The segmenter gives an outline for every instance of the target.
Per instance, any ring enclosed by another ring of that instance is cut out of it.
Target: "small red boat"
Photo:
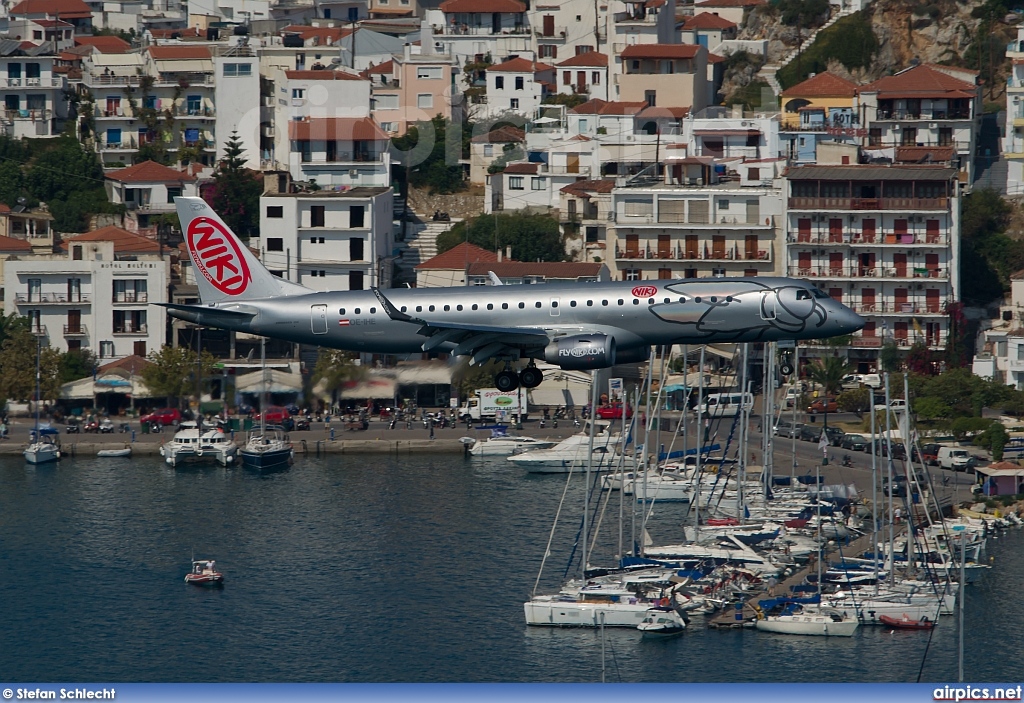
[[[707,526],[731,526],[740,524],[738,519],[734,518],[711,518],[706,521]]]
[[[797,529],[801,529],[806,527],[808,521],[805,519],[795,519],[787,521],[783,523],[785,527],[790,528]]]
[[[879,615],[879,621],[889,627],[896,629],[919,630],[930,630],[934,628],[936,623],[926,617],[919,620],[914,620],[905,614],[901,618],[897,618],[885,615]]]
[[[192,560],[192,571],[184,577],[185,582],[195,585],[208,586],[213,586],[222,585],[224,580],[223,574],[217,571],[213,560]]]

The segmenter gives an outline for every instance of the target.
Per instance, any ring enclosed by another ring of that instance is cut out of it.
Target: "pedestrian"
[[[767,591],[769,596],[774,596],[777,583],[777,579],[773,576],[769,576],[766,583],[767,585]]]
[[[434,422],[432,418],[429,422],[429,427],[430,433],[429,437],[430,441],[435,439],[434,426]]]
[[[901,520],[901,509],[897,507],[894,511],[894,522],[898,524]]]

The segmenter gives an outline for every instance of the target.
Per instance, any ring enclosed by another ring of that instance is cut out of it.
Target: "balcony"
[[[1024,371],[1024,359],[1009,359],[1009,357],[1006,361],[1006,365],[1008,370],[1018,372]]]
[[[611,211],[609,219],[613,219],[619,225],[625,227],[637,225],[686,225],[687,229],[699,227],[706,227],[718,229],[725,227],[734,227],[745,230],[764,229],[773,229],[773,220],[767,224],[759,217],[749,218],[745,215],[724,215],[720,214],[713,216],[691,214],[688,219],[684,214],[673,212],[663,212],[656,214],[642,214],[634,215]]]
[[[944,246],[948,245],[950,239],[945,235],[911,234],[879,233],[865,235],[861,233],[853,233],[847,232],[840,236],[823,234],[819,235],[790,235],[787,239],[788,243],[845,246],[866,246],[873,247],[885,245],[895,245],[902,246],[911,245]]]
[[[313,154],[305,153],[301,155],[301,164],[325,166],[333,165],[346,166],[352,163],[382,163],[384,152],[377,153],[371,152],[338,152],[335,154],[326,154],[323,152],[319,152],[315,155],[324,159],[313,158]]]
[[[874,211],[893,210],[905,212],[924,210],[949,210],[949,197],[929,198],[900,197],[894,198],[809,197],[794,196],[788,198],[788,206],[790,210],[808,210],[817,212],[826,211],[851,210],[858,211]]]
[[[106,151],[130,151],[137,150],[138,146],[136,140],[132,138],[133,139],[123,139],[119,141],[111,141],[103,140],[99,142],[101,150]]]
[[[788,266],[788,275],[805,278],[846,279],[854,278],[871,279],[926,279],[944,280],[948,279],[948,268],[943,267],[935,268],[920,268],[908,267],[904,268],[886,267],[834,267],[825,265],[808,267]]]
[[[26,87],[36,88],[47,87],[61,88],[63,85],[63,79],[56,77],[52,77],[46,78],[42,77],[26,78],[20,78],[0,77],[0,87],[5,89]]]
[[[854,336],[851,340],[850,347],[865,348],[880,348],[882,345],[882,337]]]
[[[34,336],[41,337],[47,337],[48,335],[47,329],[45,325],[30,325],[29,329],[30,333]]]
[[[13,121],[18,120],[43,121],[47,121],[51,119],[53,113],[48,109],[20,109],[18,110],[5,110],[4,114],[7,120]]]
[[[83,324],[69,325],[65,324],[63,327],[63,331],[64,337],[84,337],[88,336],[87,327]]]
[[[931,121],[954,120],[971,120],[972,117],[969,110],[934,110],[930,112],[921,112],[915,113],[904,110],[882,110],[878,110],[876,119],[880,121]]]
[[[148,334],[148,324],[144,323],[140,325],[125,324],[120,326],[115,326],[113,329],[113,334],[118,335],[144,335]]]
[[[84,83],[88,86],[139,86],[140,82],[141,76],[137,75],[126,76],[108,75],[100,75],[84,74]]]
[[[543,28],[535,28],[535,33],[538,38],[563,39],[567,36],[567,26],[554,26],[550,32],[546,32]]]
[[[846,303],[847,307],[861,315],[921,315],[925,314],[936,315],[945,315],[945,305],[939,303],[879,302],[874,303]]]
[[[123,304],[127,304],[148,303],[148,292],[126,292],[119,295],[114,295],[112,298],[112,303],[116,305]]]
[[[450,24],[448,25],[434,25],[434,31],[435,35],[455,36],[490,36],[513,35],[529,35],[531,31],[529,27],[520,25],[513,27],[504,27],[496,31],[490,26],[473,27],[463,24]],[[487,13],[488,19],[491,13]]]
[[[208,107],[194,107],[192,108],[179,106],[174,111],[174,115],[181,117],[192,117],[196,118],[207,117],[211,118],[215,117],[215,112],[214,108]]]
[[[82,304],[91,304],[91,294],[84,294],[69,296],[67,294],[49,293],[17,293],[15,299],[17,304],[47,305]]]
[[[735,261],[754,261],[771,262],[771,250],[759,250],[755,253],[748,251],[695,251],[691,248],[688,252],[683,246],[677,246],[666,249],[648,246],[634,249],[630,248],[623,249],[616,246],[615,255],[618,260],[680,260]]]
[[[200,86],[214,86],[214,78],[212,74],[200,73],[187,73],[167,72],[161,74],[156,78],[155,85],[167,85],[191,87]]]

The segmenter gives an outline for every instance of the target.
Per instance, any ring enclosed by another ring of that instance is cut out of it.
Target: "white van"
[[[741,412],[741,402],[746,410],[752,410],[755,404],[752,393],[736,393],[725,393],[711,394],[705,399],[704,412],[708,417],[735,417]]]
[[[941,468],[957,471],[967,471],[969,465],[970,457],[969,452],[965,449],[957,447],[940,447],[938,451],[937,458],[938,463]]]

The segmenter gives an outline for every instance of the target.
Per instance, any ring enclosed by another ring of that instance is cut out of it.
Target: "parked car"
[[[776,436],[790,438],[799,437],[802,429],[805,425],[802,423],[795,423],[785,420],[781,420],[776,424],[774,432]]]
[[[888,406],[893,412],[904,412],[907,406],[905,398],[897,398],[891,400]],[[882,403],[876,403],[874,407],[875,410],[885,410],[887,406],[884,402]]]
[[[622,407],[622,403],[614,403],[616,404],[597,407],[596,415],[601,419],[621,419],[623,411]],[[626,416],[628,420],[632,416],[632,408],[628,404],[626,407]]]
[[[971,457],[967,449],[956,447],[941,447],[938,452],[937,457],[938,464],[942,468],[957,471],[967,471],[970,463]]]
[[[170,426],[178,424],[181,419],[181,412],[176,408],[163,408],[149,413],[140,417],[141,424],[158,424],[164,426]]]
[[[831,426],[824,429],[821,425],[811,424],[804,424],[799,431],[799,439],[812,442],[819,442],[823,431],[826,433],[829,445],[834,446],[838,446],[845,433],[841,428]]]
[[[832,426],[824,428],[824,430],[831,446],[840,446],[842,439],[845,435],[845,431],[838,427]]]
[[[801,389],[797,387],[788,387],[783,400],[784,407],[789,408],[794,406],[799,400],[803,393]]]
[[[933,466],[938,465],[938,453],[941,447],[938,443],[930,443],[922,445],[921,452],[923,461],[929,465]]]
[[[844,376],[841,382],[843,390],[852,390],[860,388],[862,377],[858,374],[849,374],[851,375]]]
[[[834,398],[822,398],[813,402],[808,406],[807,411],[809,414],[828,413],[836,413],[839,409],[837,404]]]
[[[867,438],[863,434],[850,433],[846,433],[840,441],[840,446],[844,449],[852,451],[867,451],[870,444]]]
[[[289,418],[292,416],[286,408],[278,406],[269,406],[265,412],[265,417],[259,415],[255,416],[257,420],[264,420],[266,424],[281,425],[284,420]]]

